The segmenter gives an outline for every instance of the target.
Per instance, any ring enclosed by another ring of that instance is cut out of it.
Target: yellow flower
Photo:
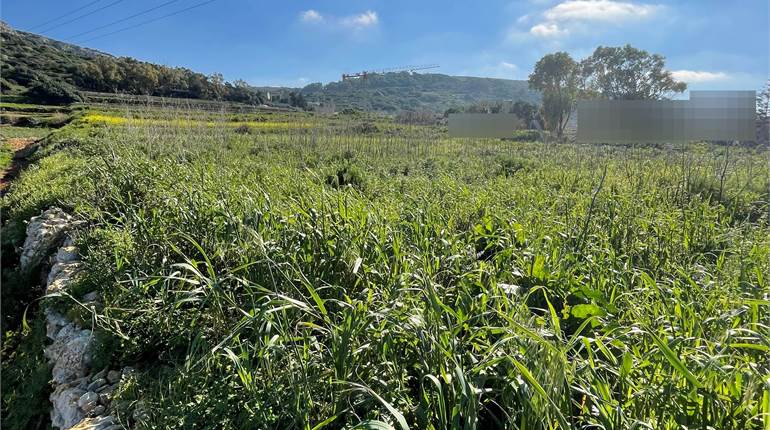
[[[126,124],[144,126],[156,126],[189,127],[202,126],[213,127],[222,126],[230,128],[245,126],[261,129],[289,129],[308,128],[312,125],[308,123],[292,122],[269,122],[247,121],[225,121],[221,122],[197,120],[193,119],[168,119],[146,118],[130,118],[100,114],[89,114],[83,117],[84,122],[93,123],[101,123],[111,125],[121,125]]]

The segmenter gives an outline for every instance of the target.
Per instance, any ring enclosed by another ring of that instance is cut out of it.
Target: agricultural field
[[[450,139],[442,126],[404,125],[370,114],[326,116],[302,112],[219,112],[140,106],[82,106],[67,125],[52,130],[2,201],[3,242],[3,414],[8,426],[30,427],[48,413],[50,371],[43,356],[45,309],[55,309],[94,329],[96,346],[93,368],[132,366],[137,371],[120,385],[110,407],[118,421],[133,428],[459,429],[680,428],[770,429],[770,268],[769,169],[766,149],[697,143],[665,146],[583,145],[485,139]],[[15,266],[27,219],[54,205],[81,220],[76,243],[87,269],[72,291],[44,298]],[[103,305],[84,307],[83,294],[97,290]]]
[[[18,169],[18,165],[14,165],[14,158],[16,153],[43,138],[54,128],[63,127],[70,119],[69,108],[65,107],[2,102],[0,106],[0,192],[4,191],[11,178]]]

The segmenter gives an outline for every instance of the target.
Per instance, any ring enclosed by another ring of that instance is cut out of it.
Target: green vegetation
[[[65,107],[46,105],[42,105],[23,103],[18,103],[0,102],[0,108],[4,111],[26,112],[47,113],[52,113],[64,111],[69,109]]]
[[[669,71],[665,69],[665,59],[661,55],[649,53],[628,45],[621,47],[599,47],[588,57],[578,63],[567,52],[558,52],[546,55],[537,62],[528,80],[530,87],[541,92],[542,96],[541,119],[546,129],[556,134],[557,138],[562,138],[572,115],[576,108],[576,103],[579,97],[584,99],[599,98],[630,100],[654,100],[666,98],[670,94],[683,92],[687,87],[685,83],[675,81]]]
[[[50,129],[45,127],[36,127],[32,128],[28,127],[4,126],[0,128],[0,137],[2,140],[6,140],[10,138],[42,138],[50,132]]]
[[[441,126],[405,125],[355,112],[330,118],[302,113],[223,114],[129,108],[91,112],[54,133],[3,201],[3,261],[13,261],[24,219],[56,204],[87,221],[78,241],[89,273],[73,295],[100,290],[105,305],[95,317],[100,362],[137,366],[138,373],[122,386],[112,406],[123,423],[139,428],[529,428],[766,428],[770,422],[769,364],[770,230],[768,226],[768,167],[764,153],[756,149],[695,144],[678,147],[596,146],[447,138]],[[45,394],[40,379],[4,375],[33,374],[35,356],[3,362],[3,414]],[[141,399],[148,415],[135,423],[131,411]],[[22,328],[11,323],[3,328],[16,337]],[[76,307],[63,298],[45,305]],[[14,426],[36,418],[16,414]],[[3,279],[14,271],[4,264]]]
[[[30,329],[22,331],[4,331],[3,345],[0,349],[3,365],[2,391],[3,395],[2,421],[3,427],[14,429],[42,428],[49,416],[50,404],[48,397],[51,391],[48,382],[51,376],[51,370],[43,353],[45,345],[45,321],[42,315],[30,323]],[[6,286],[3,285],[4,303],[17,297],[6,296]],[[3,279],[4,284],[8,281]]]
[[[62,127],[71,120],[71,111],[65,107],[11,103],[0,103],[0,171],[4,172],[11,166],[14,153],[25,145],[13,140],[19,139],[39,139],[45,137],[54,129]]]
[[[13,150],[8,144],[4,142],[0,142],[0,172],[5,170],[11,165],[13,156]]]
[[[574,109],[579,89],[579,73],[578,64],[565,52],[558,52],[553,54],[549,54],[540,59],[535,65],[534,70],[529,77],[529,86],[543,92],[542,115],[545,128],[555,133],[560,139],[563,135]]]
[[[25,95],[30,101],[42,103],[63,104],[68,104],[83,101],[82,97],[73,86],[44,76],[40,76],[28,82],[28,87]]]
[[[395,112],[402,110],[426,110],[442,112],[450,108],[463,106],[483,101],[498,101],[519,100],[532,103],[540,101],[538,93],[528,89],[526,81],[486,78],[451,76],[440,74],[421,74],[403,72],[372,75],[365,80],[354,80],[330,83],[326,85],[318,83],[308,85],[302,89],[302,94],[311,102],[334,104],[338,110],[350,108],[372,111]]]
[[[225,82],[220,73],[208,76],[182,68],[173,68],[139,61],[125,57],[117,58],[107,54],[65,43],[29,33],[14,30],[4,23],[0,23],[3,49],[2,56],[2,78],[0,86],[4,94],[21,94],[29,101],[55,104],[70,103],[82,100],[78,90],[177,97],[224,100],[254,104],[263,102],[262,94],[242,81]]]
[[[528,89],[525,81],[427,74],[391,73],[370,76],[365,82],[334,82],[324,85],[317,83],[301,88],[256,88],[241,80],[226,82],[221,74],[206,75],[183,68],[162,66],[124,57],[117,58],[107,54],[12,29],[4,23],[0,23],[3,49],[0,88],[4,95],[20,95],[29,101],[55,104],[79,101],[83,91],[111,94],[128,94],[228,101],[252,105],[267,103],[266,92],[280,96],[271,102],[305,109],[311,102],[334,106],[339,110],[350,108],[394,113],[403,110],[429,110],[437,112],[482,101],[520,100],[537,103],[540,95]]]
[[[635,48],[629,45],[621,47],[606,47],[600,46],[587,58],[580,63],[580,72],[585,83],[586,90],[590,93],[611,99],[640,100],[660,99],[674,93],[683,93],[687,87],[686,83],[675,81],[670,71],[665,69],[665,58],[657,54],[650,54],[646,51]]]

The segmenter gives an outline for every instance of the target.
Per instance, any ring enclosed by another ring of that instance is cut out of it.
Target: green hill
[[[77,68],[86,62],[92,60],[97,56],[109,56],[94,50],[87,49],[29,33],[14,30],[4,22],[0,22],[0,65],[1,69],[0,88],[4,97],[13,96],[24,96],[33,83],[45,80],[53,80],[65,86],[73,86]]]
[[[14,29],[0,21],[2,52],[2,77],[0,87],[6,100],[16,97],[37,102],[64,103],[79,100],[78,91],[86,91],[233,101],[250,104],[283,103],[305,107],[306,103],[333,106],[338,110],[350,108],[383,112],[395,112],[403,110],[429,110],[441,112],[452,107],[458,107],[485,101],[492,102],[509,100],[535,102],[539,100],[539,93],[529,90],[526,81],[401,72],[371,75],[365,80],[310,84],[303,88],[279,88],[250,86],[243,81],[227,82],[218,74],[207,76],[187,69],[152,64],[125,57],[119,57]]]
[[[2,48],[2,77],[0,87],[6,100],[16,98],[44,103],[65,103],[81,100],[78,91],[92,91],[96,92],[222,100],[253,104],[263,103],[261,92],[242,81],[226,82],[219,73],[208,76],[185,68],[171,67],[144,62],[128,57],[117,57],[94,50],[58,41],[45,37],[16,30],[0,21],[0,33]]]
[[[450,108],[486,101],[522,100],[533,103],[539,101],[539,94],[529,89],[526,81],[488,78],[453,76],[441,74],[424,74],[401,72],[371,75],[365,80],[353,80],[331,83],[324,85],[318,83],[309,85],[302,89],[303,96],[310,102],[334,103],[337,109],[348,108],[392,112],[400,110],[426,110],[443,111]]]

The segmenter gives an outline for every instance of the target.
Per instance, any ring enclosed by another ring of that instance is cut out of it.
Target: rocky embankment
[[[110,404],[113,392],[118,388],[122,380],[134,371],[130,368],[118,369],[92,369],[94,338],[92,328],[85,327],[48,307],[45,311],[46,319],[46,333],[51,342],[45,349],[45,355],[52,365],[51,421],[54,427],[62,430],[69,429],[114,430],[123,428],[110,413]],[[52,208],[31,219],[28,224],[20,261],[21,268],[26,269],[39,265],[45,270],[50,267],[46,283],[46,295],[65,295],[81,273],[83,267],[73,237],[78,223],[61,209]],[[98,292],[91,292],[78,299],[81,305],[91,310],[101,306]]]

